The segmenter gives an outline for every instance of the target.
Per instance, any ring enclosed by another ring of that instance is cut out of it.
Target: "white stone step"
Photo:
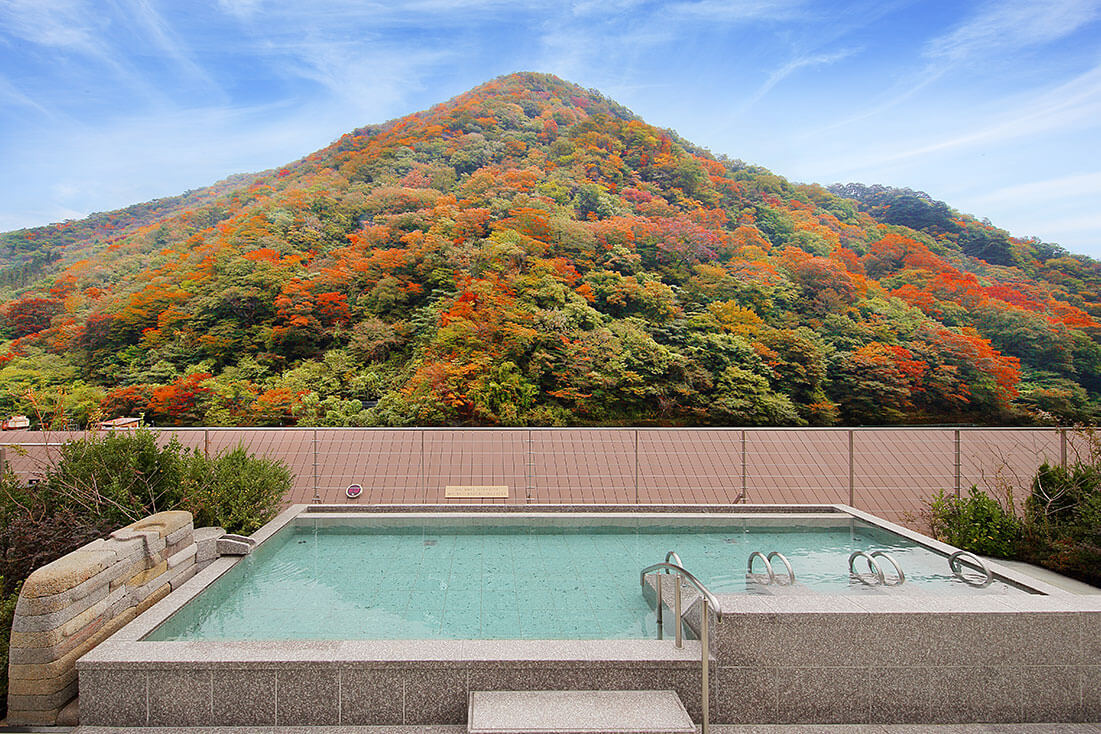
[[[695,734],[696,729],[675,690],[605,690],[601,691],[471,691],[469,701],[468,734],[588,734],[600,732],[610,734]]]

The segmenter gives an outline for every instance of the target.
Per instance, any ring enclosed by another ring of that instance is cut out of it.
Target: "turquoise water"
[[[495,521],[480,518],[472,524],[446,527],[404,523],[397,527],[380,524],[322,528],[290,526],[271,538],[148,636],[147,640],[352,639],[589,639],[655,638],[655,615],[642,596],[638,573],[643,567],[663,560],[667,551],[676,550],[685,566],[715,593],[754,593],[744,574],[750,552],[778,550],[787,555],[807,593],[891,593],[891,589],[875,589],[850,579],[847,559],[852,550],[888,549],[905,571],[908,582],[898,591],[941,594],[1025,592],[998,582],[984,589],[971,588],[951,575],[945,558],[897,535],[859,521],[800,519],[778,528],[775,521],[752,519],[673,527],[666,518],[599,527],[559,520],[555,526],[525,526],[510,518]]]

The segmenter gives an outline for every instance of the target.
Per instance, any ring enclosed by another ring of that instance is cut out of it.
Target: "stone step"
[[[675,690],[582,690],[578,691],[471,691],[469,700],[468,734],[587,734],[600,732],[610,734],[695,734],[696,729]]]

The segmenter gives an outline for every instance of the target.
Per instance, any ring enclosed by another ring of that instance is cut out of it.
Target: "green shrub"
[[[221,455],[208,462],[201,480],[190,482],[185,488],[184,507],[193,513],[197,526],[217,525],[230,532],[249,534],[274,517],[286,493],[292,485],[293,477],[288,468],[280,462],[265,458],[251,456],[240,446],[232,451]]]
[[[932,533],[937,539],[968,551],[998,558],[1014,558],[1019,551],[1022,534],[1021,522],[1012,511],[1007,511],[1000,503],[972,485],[967,498],[939,492],[932,500],[928,512]]]
[[[158,446],[156,433],[146,430],[94,434],[63,445],[56,460],[46,473],[45,482],[55,502],[93,517],[114,523],[116,527],[134,522],[150,514],[180,506],[183,497],[182,488],[188,463],[194,452],[184,449],[174,437],[164,446]]]
[[[1051,466],[1045,463],[1040,468],[1032,484],[1032,492],[1025,504],[1025,535],[1022,552],[1024,558],[1055,571],[1101,587],[1101,466],[1079,463],[1068,468]]]
[[[7,703],[9,643],[15,608],[18,597],[20,585],[15,585],[12,590],[0,593],[0,720],[6,715]],[[0,576],[0,589],[6,589],[4,578]]]

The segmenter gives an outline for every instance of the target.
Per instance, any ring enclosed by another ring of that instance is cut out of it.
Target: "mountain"
[[[1039,241],[1019,239],[918,192],[857,184],[830,187],[796,184],[759,167],[710,153],[647,123],[600,94],[544,74],[524,73],[501,77],[426,111],[353,131],[324,149],[277,170],[227,180],[209,189],[59,225],[3,234],[0,244],[0,412],[25,412],[84,424],[92,418],[142,414],[155,424],[738,424],[1022,423],[1094,420],[1101,404],[1101,271],[1097,262]]]

